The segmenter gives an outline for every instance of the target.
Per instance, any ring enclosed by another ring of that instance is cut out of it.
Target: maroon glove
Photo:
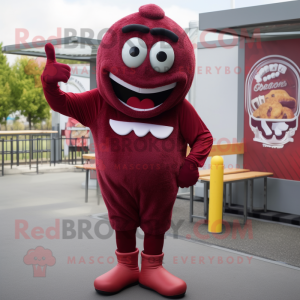
[[[56,61],[55,55],[55,51],[54,47],[51,43],[47,43],[45,46],[45,50],[47,58],[47,62],[44,70],[41,76],[42,82],[44,82],[50,84],[56,84],[61,81],[66,83],[69,80],[70,76],[70,72],[71,70],[69,66],[64,64],[58,63]]]
[[[199,173],[198,168],[195,164],[195,163],[188,161],[190,160],[185,159],[185,161],[179,172],[178,181],[178,186],[182,188],[190,187],[191,186],[195,185],[198,180],[199,176]]]

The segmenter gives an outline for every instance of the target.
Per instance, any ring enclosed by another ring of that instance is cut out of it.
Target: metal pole
[[[264,212],[267,212],[267,178],[268,177],[264,178]]]
[[[225,212],[226,205],[226,201],[227,200],[226,197],[227,199],[226,195],[227,197],[226,193],[227,195],[226,187],[227,187],[226,183],[224,183],[223,188],[223,212]]]
[[[32,148],[30,149],[32,149],[31,153],[32,157],[33,160],[34,156],[34,149],[33,145],[34,135],[32,135],[31,144],[32,144]]]
[[[25,153],[24,151],[25,157],[25,164],[27,164],[27,148],[26,143],[27,145],[26,141],[27,143],[26,136],[25,134],[24,138],[25,136],[25,141],[23,141],[24,145],[23,143],[23,147],[25,150],[24,149]]]
[[[43,161],[43,136],[41,136],[41,164]]]
[[[204,215],[206,218],[207,221],[208,219],[208,208],[207,210],[208,204],[208,182],[204,182]]]
[[[86,169],[86,178],[85,193],[85,203],[89,202],[88,201],[88,187],[89,175],[89,171],[90,170]]]
[[[190,186],[190,222],[193,222],[193,216],[192,218],[193,213],[193,209],[194,195],[194,186]]]
[[[82,144],[81,151],[82,149],[81,153],[82,151],[81,156],[82,164],[83,166],[83,145],[84,139],[82,135]]]
[[[229,183],[229,209],[232,205],[232,183]]]
[[[250,181],[250,211],[252,214],[253,210],[253,182],[254,182],[252,178]]]
[[[73,164],[73,156],[74,150],[72,146],[73,151],[72,149],[72,166]],[[71,144],[72,142],[72,137],[71,139]]]
[[[74,159],[75,161],[74,155],[76,158],[76,140],[74,137],[74,147],[73,151],[72,155],[73,153],[72,158],[72,166],[74,163]]]
[[[66,163],[65,149],[65,143],[63,142],[64,138],[62,137],[61,136],[63,147],[63,153],[62,151],[64,159],[64,163]]]
[[[51,165],[51,161],[52,163],[51,158],[51,150],[52,146],[51,139],[51,135],[49,141],[50,139],[50,167]],[[46,143],[46,145],[47,145],[47,144]]]
[[[2,176],[4,176],[4,139],[2,139]]]
[[[56,142],[55,138],[53,138],[54,144],[54,165],[55,167],[56,159]]]
[[[12,170],[13,160],[13,138],[11,138],[11,168]]]
[[[38,173],[38,154],[39,150],[38,152],[39,147],[38,149],[39,138],[37,138],[37,154],[36,165],[37,175]]]
[[[63,139],[61,135],[60,139],[60,143],[61,147],[60,145],[61,152],[60,150],[61,156],[61,162],[63,162],[63,156],[64,158],[63,151],[64,151],[63,148]]]
[[[76,138],[75,141],[75,166],[77,163],[77,151]]]
[[[244,194],[245,192],[244,197],[244,224],[246,224],[247,218],[247,206],[248,190],[248,180],[245,180],[244,187],[244,191],[245,189]]]
[[[57,123],[57,130],[58,134],[57,132],[58,147],[58,161],[61,161],[61,156],[60,158],[61,154],[61,151],[59,149],[59,145],[60,131],[60,125],[61,124]]]
[[[48,155],[51,162],[52,164],[52,161],[53,163],[51,154],[52,150],[52,143],[51,134],[48,138],[49,148],[49,154]]]
[[[69,144],[68,148],[69,146],[68,151],[68,164],[70,164],[70,150],[71,150],[70,146],[70,142],[69,140]],[[66,140],[67,141],[67,137]],[[67,143],[68,142],[66,142],[66,143]]]
[[[16,138],[17,146],[17,166],[19,166],[19,136],[18,134]]]
[[[70,145],[71,141],[69,141],[68,152],[68,164],[70,164],[70,154],[71,146],[70,148],[71,144]],[[67,139],[67,138],[66,137],[66,139]]]
[[[29,137],[29,167],[31,171],[31,155],[32,147],[31,140]]]

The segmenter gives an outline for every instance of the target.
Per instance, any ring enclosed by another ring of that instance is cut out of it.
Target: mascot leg
[[[134,252],[136,248],[136,227],[135,229],[126,231],[117,231],[116,229],[116,237],[117,251],[123,253],[125,253]]]
[[[117,257],[118,264],[112,269],[106,273],[100,276],[94,281],[94,285],[97,292],[102,295],[110,295],[115,294],[119,292],[125,288],[138,284],[139,274],[138,260],[139,250],[135,247],[136,243],[136,236],[135,238],[136,229],[132,230],[126,231],[116,231],[116,237],[117,249],[115,253]]]
[[[142,260],[141,270],[139,278],[139,285],[144,288],[148,289],[153,290],[165,297],[169,298],[174,299],[182,298],[185,294],[187,287],[186,283],[181,279],[173,275],[164,268],[162,264],[164,253],[162,253],[162,250],[164,235],[154,236],[147,237],[147,234],[145,234],[144,246],[144,250],[141,254]]]
[[[158,255],[162,253],[163,246],[164,242],[164,234],[156,235],[151,235],[147,233],[145,233],[144,242],[144,250],[143,252],[148,255]]]
[[[155,291],[163,296],[175,299],[183,297],[185,294],[187,287],[186,283],[181,279],[173,275],[165,269],[162,265],[164,254],[162,251],[164,240],[164,234],[170,227],[173,207],[176,197],[178,189],[176,181],[170,181],[166,184],[158,184],[155,189],[151,189],[142,194],[140,201],[140,210],[141,226],[140,226],[145,233],[144,244],[144,251],[141,252],[142,261],[141,266],[141,270],[139,278],[139,283],[141,287]],[[152,202],[148,200],[152,198]]]

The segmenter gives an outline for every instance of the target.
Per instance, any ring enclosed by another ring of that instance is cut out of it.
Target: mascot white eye
[[[172,66],[174,62],[175,56],[174,51],[170,44],[167,43],[167,42],[161,41],[153,45],[150,51],[150,62],[153,69],[158,72],[161,73],[167,72]]]
[[[147,47],[144,41],[138,37],[134,37],[125,42],[125,43],[122,50],[122,57],[124,64],[130,68],[136,68],[140,66],[144,61],[147,55]]]

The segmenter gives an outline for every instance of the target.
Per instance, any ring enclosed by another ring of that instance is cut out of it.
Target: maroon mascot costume
[[[167,16],[161,8],[153,4],[140,7],[139,12],[125,17],[113,24],[102,40],[97,53],[97,88],[83,93],[65,93],[59,89],[58,82],[67,82],[70,76],[70,67],[56,62],[53,44],[46,44],[47,64],[41,78],[46,99],[53,110],[74,118],[91,129],[95,144],[97,175],[111,225],[116,232],[117,256],[118,264],[110,271],[96,278],[94,285],[98,293],[108,295],[116,293],[127,287],[139,283],[142,287],[153,290],[166,297],[179,298],[185,295],[187,286],[185,282],[170,273],[162,266],[164,234],[170,227],[173,207],[179,187],[190,187],[198,181],[198,167],[202,167],[211,149],[213,141],[211,134],[194,109],[185,97],[192,83],[195,69],[195,62],[193,46],[183,29]],[[144,249],[141,253],[141,271],[138,266],[138,257],[139,251],[136,247],[136,230],[139,225],[144,232]],[[187,143],[192,149],[186,158]]]

